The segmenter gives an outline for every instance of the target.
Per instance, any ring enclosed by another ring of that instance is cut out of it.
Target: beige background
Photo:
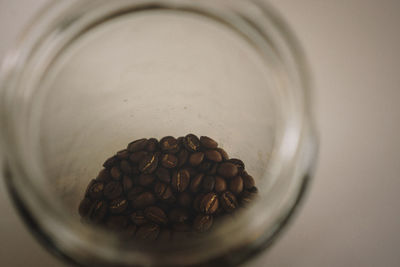
[[[400,266],[400,211],[399,207],[400,177],[400,144],[399,140],[400,120],[400,32],[400,1],[396,0],[272,0],[273,4],[277,7],[296,32],[304,47],[313,70],[315,86],[316,115],[321,139],[319,163],[314,182],[300,213],[277,244],[268,252],[251,262],[249,266],[305,267],[324,266]],[[64,266],[41,248],[23,226],[12,207],[2,182],[0,186],[0,266]],[[0,0],[0,59],[18,32],[45,0]]]

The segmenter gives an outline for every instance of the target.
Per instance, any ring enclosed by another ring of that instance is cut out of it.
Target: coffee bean
[[[201,136],[200,139],[200,143],[204,148],[209,149],[214,149],[218,147],[218,143],[209,137],[205,136]]]
[[[178,163],[178,158],[172,154],[164,154],[162,157],[161,162],[162,166],[170,169],[176,167]]]
[[[193,177],[197,175],[198,173],[195,168],[189,167],[185,167],[185,168],[189,173],[191,178],[192,177]]]
[[[166,183],[170,183],[171,179],[170,173],[168,169],[162,167],[158,167],[155,173],[155,174],[159,180]]]
[[[186,135],[183,141],[183,143],[186,149],[191,152],[195,152],[199,149],[200,145],[200,141],[199,141],[198,137],[193,134],[189,134],[187,135]]]
[[[114,231],[121,231],[128,226],[128,218],[125,216],[111,216],[107,219],[106,223],[106,227]]]
[[[109,172],[110,171],[106,169],[102,169],[99,173],[97,177],[96,176],[96,181],[101,182],[107,183],[108,182],[111,180],[111,176]]]
[[[114,180],[119,180],[121,178],[122,174],[120,168],[116,166],[112,167],[110,172],[111,176]]]
[[[193,209],[198,212],[200,212],[200,205],[202,200],[205,195],[206,194],[201,193],[199,194],[197,194],[193,201]]]
[[[88,214],[91,207],[93,203],[91,199],[87,197],[86,197],[80,202],[79,207],[79,213],[81,217],[86,217]]]
[[[203,233],[204,232],[208,231],[211,227],[213,222],[213,218],[212,215],[198,215],[194,220],[193,225],[193,229],[194,227],[195,231]]]
[[[198,169],[199,171],[204,173],[210,171],[213,166],[213,164],[209,161],[203,161],[198,167]]]
[[[217,170],[217,173],[222,176],[228,178],[236,176],[238,173],[238,169],[236,165],[230,162],[225,162],[220,164]]]
[[[136,197],[137,196],[145,191],[145,188],[144,188],[140,186],[136,186],[134,187],[130,190],[128,192],[126,195],[127,195],[127,199],[130,200],[134,200]]]
[[[122,184],[124,192],[128,192],[133,186],[133,181],[130,177],[125,175],[124,177],[123,175]]]
[[[90,197],[94,199],[98,199],[102,197],[104,192],[104,183],[102,182],[98,182],[94,181],[96,182],[91,183],[88,192]]]
[[[226,191],[221,195],[220,200],[221,204],[225,211],[230,212],[234,211],[237,207],[237,202],[236,198],[231,192],[227,191]]]
[[[128,202],[126,199],[122,198],[118,198],[111,201],[109,207],[109,211],[114,214],[122,213],[128,206]]]
[[[107,204],[105,201],[99,200],[95,202],[94,202],[91,207],[88,214],[92,222],[98,224],[96,223],[100,223],[105,218],[108,208]]]
[[[225,179],[219,176],[216,176],[215,181],[215,190],[218,194],[219,193],[226,191],[227,187],[227,185]]]
[[[206,171],[206,174],[211,175],[216,175],[219,164],[215,162],[216,163],[212,163],[211,165],[211,169],[210,167],[209,170]]]
[[[128,159],[130,155],[129,151],[127,149],[123,149],[123,150],[117,152],[117,155],[116,153],[117,158],[122,159],[120,160]]]
[[[139,151],[132,153],[129,158],[130,161],[134,163],[138,163],[149,153],[146,151]]]
[[[145,217],[149,220],[155,223],[160,224],[166,224],[168,221],[167,215],[165,214],[163,210],[158,207],[154,206],[150,206],[152,207],[147,207],[144,211]]]
[[[144,192],[135,197],[131,202],[132,207],[136,209],[137,209],[146,208],[144,207],[150,206],[154,204],[156,200],[154,196],[151,192]]]
[[[122,172],[128,175],[132,174],[132,168],[130,164],[127,160],[122,160],[120,163],[120,168]]]
[[[132,174],[137,175],[140,173],[140,172],[137,165],[135,164],[136,165],[131,165]]]
[[[158,198],[162,200],[167,200],[174,196],[173,195],[171,188],[167,185],[161,182],[157,182],[155,185],[154,190],[155,193]]]
[[[232,158],[233,159],[229,159],[228,162],[233,163],[238,169],[239,174],[240,174],[244,171],[245,167],[244,163],[240,159]]]
[[[169,214],[168,216],[171,222],[178,223],[183,223],[188,221],[189,219],[189,214],[186,210],[176,208],[178,209],[172,209]]]
[[[143,211],[139,210],[137,211],[132,213],[130,217],[131,221],[137,225],[142,225],[148,222],[148,221],[145,216]]]
[[[148,223],[139,227],[136,233],[136,237],[142,240],[145,240],[152,241],[156,240],[158,236],[160,231],[160,227],[157,225],[153,223]]]
[[[130,152],[136,152],[142,150],[144,150],[146,148],[147,144],[148,143],[146,138],[142,138],[144,139],[139,139],[132,142],[128,144],[127,150]]]
[[[217,148],[216,150],[221,154],[222,158],[224,161],[229,160],[229,156],[225,150],[221,148]]]
[[[258,188],[254,186],[255,187],[253,187],[247,190],[249,191],[249,192],[257,194],[258,192]]]
[[[222,161],[222,157],[220,153],[218,151],[214,150],[208,150],[206,151],[205,152],[205,157],[209,160],[215,162],[220,162]]]
[[[184,193],[180,193],[180,195],[178,197],[178,202],[181,206],[186,207],[190,207],[192,202],[192,198],[191,194],[187,192],[182,192]]]
[[[206,214],[213,214],[218,208],[219,203],[217,195],[214,193],[207,193],[202,199],[200,203],[200,211]]]
[[[179,148],[177,140],[174,137],[170,136],[166,136],[160,140],[160,146],[161,150],[165,152],[174,153],[178,152]]]
[[[158,146],[158,140],[154,138],[150,138],[147,143],[146,150],[150,152],[155,152],[157,150]]]
[[[171,240],[171,230],[167,229],[162,229],[160,232],[157,240],[161,242],[167,242]]]
[[[115,199],[121,196],[122,192],[123,192],[123,188],[120,182],[116,181],[112,181],[107,184],[104,189],[104,196],[109,199]]]
[[[110,168],[114,166],[118,161],[118,157],[117,156],[113,156],[109,158],[103,163],[103,167],[108,168]]]
[[[173,176],[172,179],[172,186],[174,190],[178,192],[182,192],[185,191],[188,186],[190,182],[190,175],[188,171],[184,169],[177,171],[175,171]]]
[[[182,167],[187,161],[189,156],[189,152],[185,149],[181,149],[178,154],[177,157],[178,155],[178,167]]]
[[[229,189],[233,194],[238,195],[243,191],[243,180],[241,176],[237,176],[233,178],[232,178],[229,184]]]
[[[196,166],[200,165],[204,158],[204,153],[202,152],[198,152],[191,154],[189,158],[189,162],[191,166]]]
[[[204,174],[199,174],[195,176],[192,180],[190,185],[190,189],[193,193],[197,193],[200,190],[204,176]]]
[[[154,175],[150,174],[141,174],[139,177],[139,183],[141,186],[145,186],[145,187],[150,185],[155,181],[156,177]]]
[[[203,192],[210,192],[214,190],[215,182],[215,178],[212,176],[205,176],[203,180],[202,186]]]
[[[150,174],[155,171],[156,167],[157,169],[158,161],[158,155],[157,153],[153,153],[145,156],[139,163],[139,170],[143,173]]]
[[[248,191],[244,191],[242,195],[241,196],[241,203],[242,205],[246,205],[250,204],[253,200],[255,198],[256,198],[257,193],[252,192]]]
[[[247,173],[248,172],[243,172],[242,176],[243,180],[244,187],[245,189],[249,189],[255,186],[255,182],[254,178]]]

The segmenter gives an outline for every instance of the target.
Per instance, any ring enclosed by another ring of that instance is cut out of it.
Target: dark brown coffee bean
[[[200,147],[200,143],[199,139],[196,135],[192,134],[187,134],[189,135],[186,135],[183,141],[183,144],[188,151],[192,152],[196,152],[199,148]]]
[[[118,160],[117,156],[113,156],[109,158],[103,163],[103,167],[108,168],[112,168],[118,161]]]
[[[127,149],[123,149],[125,150],[118,151],[116,155],[117,157],[118,158],[122,160],[124,159],[128,159],[130,155],[129,151]]]
[[[80,202],[79,207],[79,213],[81,217],[86,217],[88,214],[91,207],[93,203],[91,199],[87,197],[86,197]]]
[[[161,139],[159,144],[162,151],[171,153],[175,153],[178,152],[179,148],[178,142],[177,141],[174,137],[170,136],[167,136]]]
[[[190,207],[192,202],[192,198],[191,194],[188,193],[188,192],[185,192],[181,193],[178,197],[178,202],[181,206],[186,207]]]
[[[211,215],[199,215],[194,219],[193,226],[194,230],[202,233],[207,231],[211,228],[213,221],[213,216]]]
[[[217,170],[219,165],[219,163],[215,163],[217,162],[213,163],[212,163],[211,167],[207,172],[206,170],[206,174],[211,175],[215,175],[217,174]]]
[[[197,193],[200,190],[204,176],[204,174],[199,174],[195,176],[192,180],[190,185],[190,189],[193,193]]]
[[[121,231],[128,226],[128,218],[125,216],[110,216],[107,220],[105,224],[108,229],[115,231]]]
[[[199,171],[204,173],[210,171],[213,166],[213,163],[212,162],[203,160],[203,161],[198,167],[198,169]]]
[[[220,164],[217,170],[218,174],[224,177],[228,178],[236,176],[238,173],[238,169],[236,165],[230,162],[225,162]]]
[[[141,174],[139,177],[139,184],[142,186],[148,186],[152,184],[155,180],[156,179],[154,175],[150,174]]]
[[[159,180],[166,183],[170,183],[171,179],[170,171],[167,169],[162,167],[158,167],[155,173],[155,174]]]
[[[123,188],[124,192],[128,192],[133,186],[133,180],[128,176],[123,176],[122,183]]]
[[[108,182],[111,180],[111,176],[109,172],[110,171],[106,169],[102,169],[99,173],[96,179],[96,181],[101,182],[107,183]]]
[[[203,192],[210,192],[214,190],[215,182],[215,178],[212,176],[205,176],[203,180],[202,186]]]
[[[139,139],[132,142],[128,144],[127,150],[130,152],[136,152],[142,150],[144,150],[146,148],[148,141],[147,143],[147,139],[143,138],[144,139]]]
[[[105,217],[107,213],[108,207],[106,202],[104,201],[98,200],[92,204],[92,206],[89,211],[89,215],[90,219],[93,223],[100,223]]]
[[[217,195],[214,193],[207,193],[202,199],[200,203],[200,211],[206,214],[212,214],[218,209],[219,203]]]
[[[255,181],[253,177],[248,174],[248,173],[244,171],[242,175],[244,187],[246,189],[250,189],[255,186]]]
[[[218,175],[215,179],[215,190],[218,194],[219,193],[226,191],[227,187],[227,185],[225,179],[219,176]]]
[[[104,183],[102,182],[98,182],[94,181],[96,182],[91,183],[88,192],[90,197],[94,199],[98,199],[102,197],[104,192]]]
[[[136,197],[137,196],[145,191],[145,188],[144,188],[140,186],[136,186],[134,187],[130,190],[129,191],[126,195],[127,195],[127,199],[130,200],[134,200]]]
[[[146,208],[144,207],[150,206],[154,204],[156,200],[154,196],[151,192],[144,192],[135,197],[131,202],[132,207],[136,209],[137,209]]]
[[[120,182],[116,181],[112,181],[107,184],[104,189],[104,196],[109,199],[115,199],[121,196],[122,192],[123,192],[123,188]]]
[[[189,152],[185,149],[181,149],[178,154],[177,157],[178,155],[178,167],[182,167],[187,161],[189,156]]]
[[[163,167],[170,169],[176,167],[178,163],[178,159],[175,155],[171,154],[164,154],[161,159],[161,163]]]
[[[164,242],[169,242],[171,239],[171,230],[167,229],[162,229],[159,234],[157,241]]]
[[[258,192],[258,188],[254,186],[255,187],[253,187],[247,190],[249,191],[249,192],[257,194]]]
[[[178,192],[182,192],[185,191],[188,186],[190,182],[190,176],[189,172],[185,169],[180,169],[182,170],[176,171],[174,173],[172,179],[172,186],[174,190]]]
[[[238,195],[243,192],[243,180],[241,176],[237,176],[233,178],[232,178],[229,184],[229,189],[233,194]]]
[[[207,150],[206,152],[205,150],[205,155],[206,159],[207,159],[214,162],[220,162],[222,161],[222,157],[220,153],[218,151],[214,150]]]
[[[138,163],[149,153],[146,151],[139,151],[132,153],[129,158],[130,161],[134,163]]]
[[[120,163],[120,168],[122,172],[128,175],[132,174],[132,168],[130,163],[126,160],[122,160]]]
[[[131,221],[137,225],[142,225],[148,222],[145,216],[143,211],[139,210],[132,213],[130,217]]]
[[[234,211],[237,207],[237,201],[235,196],[231,192],[227,191],[221,195],[220,200],[221,204],[225,211],[230,212]]]
[[[153,223],[147,223],[149,224],[145,224],[138,228],[137,232],[136,233],[136,237],[142,240],[145,240],[152,241],[156,240],[158,236],[160,231],[160,227],[157,225]]]
[[[155,185],[154,190],[155,193],[158,198],[162,200],[167,200],[173,197],[173,194],[171,189],[170,186],[167,185],[161,182],[157,182]]]
[[[191,167],[185,167],[185,168],[189,173],[191,178],[192,177],[193,177],[197,175],[198,173],[196,169]]]
[[[92,186],[97,182],[102,183],[104,183],[100,181],[96,181],[95,179],[92,179],[89,183],[85,191],[85,197],[91,196],[90,195],[90,190],[91,192]]]
[[[244,163],[240,159],[232,158],[233,159],[229,159],[228,162],[233,163],[238,169],[239,174],[240,174],[244,171],[245,167]]]
[[[150,138],[147,143],[146,150],[150,152],[155,152],[157,150],[158,146],[158,140],[154,138]]]
[[[199,194],[197,194],[193,201],[192,208],[193,206],[193,208],[196,212],[200,212],[200,205],[202,200],[205,195],[206,194],[201,193]]]
[[[137,165],[135,164],[136,165],[131,165],[132,173],[133,175],[137,175],[141,173],[140,172]]]
[[[120,168],[116,166],[112,167],[110,171],[111,177],[115,180],[119,180],[121,178],[122,174]]]
[[[229,156],[225,150],[221,148],[217,148],[216,150],[221,154],[222,158],[224,161],[229,160]]]
[[[191,154],[189,158],[189,161],[190,165],[195,166],[196,166],[200,165],[204,158],[204,153],[202,152],[197,152],[192,154]]]
[[[149,154],[144,157],[139,163],[139,170],[144,173],[150,174],[156,170],[158,163],[158,154],[156,153],[152,153],[154,154]]]
[[[126,199],[122,198],[118,198],[111,201],[109,207],[109,211],[114,214],[118,214],[123,212],[128,206],[128,202]]]
[[[257,193],[252,192],[248,191],[244,191],[242,195],[241,194],[241,198],[240,200],[241,204],[245,206],[246,205],[250,204],[257,195]]]
[[[150,206],[152,207],[147,207],[144,211],[145,217],[149,220],[157,224],[165,224],[169,221],[168,220],[167,216],[163,210],[158,207],[154,206]]]
[[[189,219],[189,214],[186,210],[182,209],[175,208],[170,211],[168,216],[170,221],[176,223],[184,223],[188,221]]]
[[[212,139],[206,136],[201,136],[200,139],[200,143],[204,148],[209,149],[214,149],[218,147],[218,143]]]

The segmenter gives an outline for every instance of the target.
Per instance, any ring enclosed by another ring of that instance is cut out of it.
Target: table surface
[[[310,0],[297,1],[291,0],[273,0],[272,2],[293,28],[303,45],[312,69],[315,87],[315,111],[321,142],[318,167],[316,175],[301,211],[277,243],[267,252],[250,262],[247,266],[307,267],[320,266],[400,266],[400,216],[398,207],[400,186],[400,144],[399,140],[400,120],[400,36],[398,28],[400,24],[400,0],[342,0],[332,1]],[[63,264],[40,247],[23,225],[12,206],[2,180],[0,187],[0,266],[63,266]],[[12,44],[18,33],[46,0],[0,0],[0,59]]]

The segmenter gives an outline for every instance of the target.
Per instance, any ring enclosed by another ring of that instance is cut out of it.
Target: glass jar
[[[313,130],[309,81],[305,62],[296,40],[275,12],[262,0],[232,1],[214,0],[73,0],[51,2],[34,20],[4,62],[1,74],[1,138],[4,154],[4,175],[12,197],[24,220],[46,247],[65,259],[83,265],[135,266],[140,265],[198,265],[206,263],[215,266],[239,264],[268,246],[290,217],[304,192],[315,160],[316,140]],[[249,172],[255,177],[260,195],[249,208],[242,210],[234,220],[222,223],[202,238],[160,248],[128,245],[106,232],[80,223],[77,208],[88,181],[95,177],[103,161],[131,141],[143,137],[179,136],[192,133],[214,137],[231,156],[243,159]]]

